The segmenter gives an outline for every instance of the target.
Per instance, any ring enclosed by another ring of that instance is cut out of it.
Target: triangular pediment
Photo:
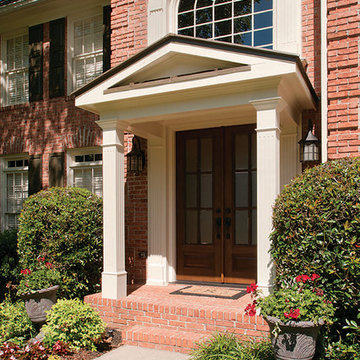
[[[238,45],[174,35],[169,35],[103,74],[82,88],[74,92],[76,99],[76,105],[82,108],[99,114],[124,107],[135,106],[139,102],[155,105],[165,99],[171,102],[170,98],[207,96],[209,93],[214,94],[227,93],[235,91],[257,91],[265,86],[277,86],[281,80],[287,77],[291,85],[296,83],[289,78],[295,76],[299,80],[306,92],[314,92],[303,69],[300,59],[295,55]]]

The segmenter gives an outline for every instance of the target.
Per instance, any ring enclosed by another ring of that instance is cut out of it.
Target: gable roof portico
[[[175,167],[175,132],[183,130],[256,123],[257,133],[258,200],[258,257],[258,284],[267,291],[271,285],[269,247],[268,237],[271,231],[271,206],[281,186],[298,172],[297,143],[300,133],[301,114],[303,110],[316,108],[318,99],[297,56],[274,51],[175,35],[169,35],[121,64],[111,69],[74,93],[76,97],[76,106],[100,115],[98,123],[103,130],[104,159],[104,253],[103,298],[118,298],[126,294],[126,282],[124,242],[124,166],[123,132],[128,131],[148,139],[149,233],[147,279],[148,284],[165,284],[176,279],[175,262]]]

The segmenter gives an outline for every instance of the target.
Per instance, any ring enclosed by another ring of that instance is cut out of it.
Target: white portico
[[[254,279],[266,292],[271,286],[271,259],[269,253],[272,205],[281,187],[300,171],[297,141],[301,138],[301,114],[303,110],[315,108],[317,99],[298,57],[290,54],[181,36],[169,35],[103,75],[76,92],[76,106],[100,115],[99,125],[103,130],[104,256],[104,270],[102,278],[102,294],[104,298],[117,299],[126,295],[124,208],[124,130],[148,139],[148,235],[147,284],[160,286],[179,279],[225,282],[248,282]],[[191,158],[200,158],[196,170],[191,170]],[[247,167],[236,167],[246,152]],[[200,194],[191,192],[191,181],[196,181]],[[197,204],[190,204],[196,198]]]

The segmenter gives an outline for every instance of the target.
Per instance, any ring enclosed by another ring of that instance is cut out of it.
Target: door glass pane
[[[244,244],[248,244],[248,211],[246,210],[236,210],[235,213],[235,244],[237,245]]]
[[[248,174],[247,172],[245,173],[236,173],[235,176],[235,206],[238,207],[247,207],[248,205]]]
[[[186,146],[185,144],[186,149],[186,153],[185,157],[186,165],[185,167],[187,172],[193,172],[197,170],[197,141],[196,139],[192,139],[190,140],[186,140]]]
[[[257,212],[256,210],[252,210],[252,245],[256,245],[257,243]]]
[[[257,173],[256,171],[252,171],[251,173],[252,191],[252,206],[255,207],[257,206]]]
[[[201,211],[200,212],[200,240],[201,244],[212,244],[213,242],[212,238],[213,236],[213,231],[212,214],[212,210],[203,210]]]
[[[246,134],[237,134],[235,137],[235,169],[238,170],[248,169],[248,135]]]
[[[186,207],[189,208],[193,208],[197,206],[197,175],[186,175]]]
[[[204,208],[211,208],[212,206],[212,174],[202,174],[201,177],[201,207]]]
[[[187,210],[186,213],[186,229],[185,240],[186,244],[197,244],[198,224],[198,216],[197,218],[198,211],[196,210]]]
[[[205,139],[201,139],[201,163],[200,167],[202,172],[208,171],[212,171],[212,139],[210,138],[203,138]]]

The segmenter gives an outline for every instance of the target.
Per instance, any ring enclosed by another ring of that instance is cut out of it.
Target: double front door
[[[177,200],[177,280],[207,281],[227,283],[248,283],[256,281],[256,192],[256,136],[253,126],[235,126],[192,131],[177,132]]]

